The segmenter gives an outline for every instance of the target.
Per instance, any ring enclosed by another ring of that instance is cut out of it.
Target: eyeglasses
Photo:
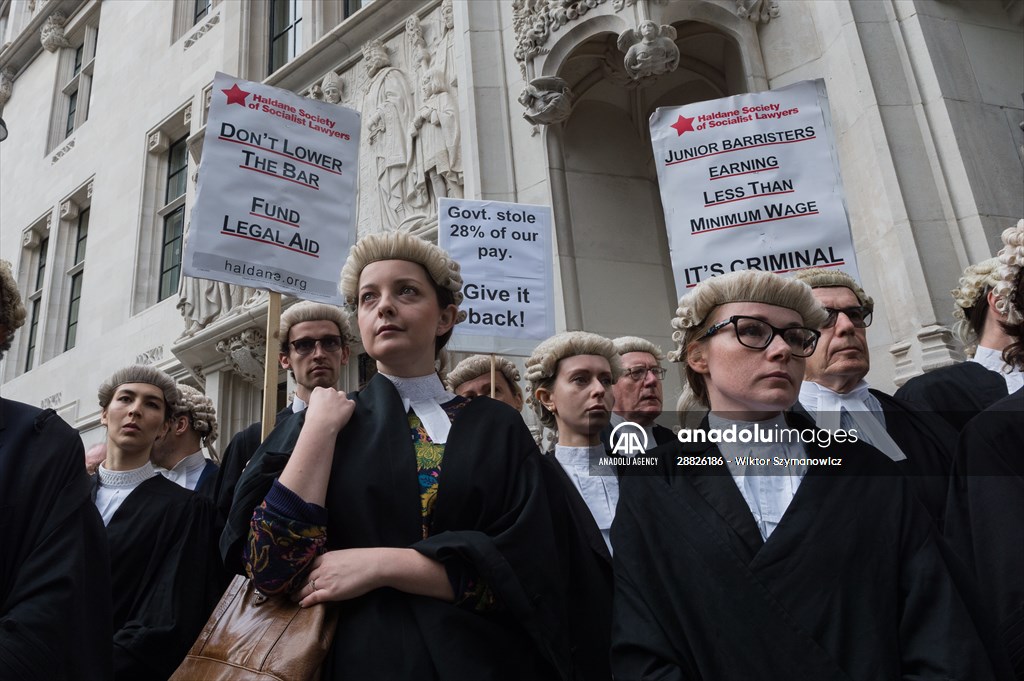
[[[837,322],[839,313],[845,314],[855,328],[866,328],[871,324],[873,312],[862,306],[856,306],[847,308],[833,308],[825,307],[828,316],[822,328],[832,328]]]
[[[320,338],[302,338],[294,340],[287,344],[300,356],[305,356],[313,353],[318,342],[324,352],[331,353],[339,351],[343,346],[343,342],[341,336],[335,335],[330,335]]]
[[[810,357],[814,352],[821,332],[809,328],[799,327],[777,328],[762,320],[750,316],[735,315],[724,321],[711,326],[700,340],[705,340],[730,324],[734,325],[734,329],[738,342],[745,347],[759,350],[768,348],[776,336],[781,336],[788,345],[794,357]]]
[[[666,374],[666,370],[661,367],[647,367],[641,366],[623,370],[622,377],[627,377],[632,380],[638,382],[644,380],[648,372],[654,375],[657,380],[662,380]]]

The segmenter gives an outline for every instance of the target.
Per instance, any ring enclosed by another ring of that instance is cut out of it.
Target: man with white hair
[[[840,271],[813,267],[799,273],[794,277],[810,286],[815,298],[825,309],[828,315],[815,351],[806,361],[806,370],[799,397],[800,403],[814,418],[818,426],[826,430],[856,430],[858,437],[888,456],[912,479],[916,492],[940,527],[943,514],[956,432],[940,418],[916,410],[907,403],[870,387],[865,379],[870,367],[869,347],[866,338],[866,328],[871,324],[874,302],[851,276]]]
[[[1005,330],[1006,316],[998,308],[999,300],[994,289],[998,282],[999,258],[991,258],[965,269],[957,288],[950,292],[955,300],[954,318],[954,333],[964,346],[968,361],[936,369],[910,379],[895,393],[896,397],[937,413],[959,431],[979,412],[1021,387],[1024,377],[1020,370],[1009,366],[1003,361],[1002,353],[1012,340]]]
[[[178,399],[173,407],[171,425],[167,434],[156,442],[150,459],[160,474],[183,487],[208,497],[212,496],[214,482],[218,467],[214,460],[205,456],[203,447],[210,449],[217,436],[216,410],[211,399],[192,386],[178,383]]]
[[[480,396],[491,396],[492,391],[491,368],[491,355],[473,355],[459,362],[448,374],[445,381],[449,389],[457,395],[468,398]],[[519,411],[523,406],[523,391],[519,384],[520,374],[515,365],[509,360],[503,357],[494,357],[495,369],[495,379],[493,385],[494,399],[504,402]]]
[[[90,497],[90,483],[83,467],[84,448],[78,433],[53,412],[0,397],[0,499],[4,537],[0,562],[0,679],[59,679],[108,680],[113,675],[110,645],[112,633],[110,558],[103,523]],[[9,348],[15,332],[25,322],[26,312],[8,263],[0,260],[0,360]]]
[[[664,352],[654,343],[636,336],[623,336],[613,340],[622,366],[622,374],[612,388],[614,399],[613,411],[609,424],[602,433],[602,441],[607,449],[611,449],[610,436],[613,429],[627,420],[642,426],[647,435],[648,450],[675,439],[671,430],[655,423],[663,409],[663,381],[666,371],[661,364],[665,357]]]

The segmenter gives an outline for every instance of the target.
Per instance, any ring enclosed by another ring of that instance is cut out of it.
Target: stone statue
[[[43,48],[52,53],[61,48],[67,48],[72,46],[65,36],[64,27],[67,20],[64,14],[58,11],[47,17],[40,30],[40,40]]]
[[[659,75],[673,71],[678,67],[680,56],[679,50],[675,43],[676,33],[675,29],[669,25],[658,26],[655,22],[647,20],[640,23],[637,29],[628,29],[618,36],[617,44],[620,50],[626,52],[624,66],[627,73],[634,81],[645,77]]]
[[[363,45],[364,64],[369,79],[362,108],[366,125],[366,142],[376,171],[381,227],[396,231],[406,218],[406,201],[412,194],[409,169],[413,142],[408,133],[412,120],[412,98],[405,74],[397,68],[393,68],[386,48],[377,38]]]
[[[457,91],[458,82],[456,70],[457,66],[454,51],[454,13],[452,0],[443,0],[441,7],[441,17],[438,29],[439,34],[434,47],[434,53],[445,76],[445,80],[450,92],[454,95]]]
[[[306,93],[306,98],[316,101],[324,101],[324,95],[322,87],[319,83],[314,83],[310,88],[307,94]]]
[[[341,78],[333,71],[329,71],[324,77],[320,85],[323,101],[333,104],[340,104],[342,97],[342,92],[343,88]]]
[[[8,66],[0,70],[0,110],[8,102],[12,94],[14,78],[14,70]]]
[[[736,0],[736,13],[738,17],[748,19],[755,22],[768,23],[771,19],[779,16],[780,12],[780,7],[779,0]]]
[[[529,122],[535,125],[549,125],[562,122],[568,118],[572,111],[572,93],[566,81],[558,77],[538,77],[531,81],[519,96],[518,101],[527,109],[522,116]]]
[[[428,216],[436,213],[437,199],[443,197],[463,198],[463,177],[460,140],[460,128],[457,103],[447,83],[445,74],[441,67],[431,67],[428,59],[423,62],[426,67],[421,77],[421,91],[423,102],[413,119],[409,132],[411,137],[419,140],[419,165],[422,175],[416,178],[417,205],[422,205],[429,189]]]

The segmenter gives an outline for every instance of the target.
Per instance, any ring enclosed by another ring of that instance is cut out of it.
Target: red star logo
[[[693,125],[694,117],[688,118],[680,115],[675,123],[669,126],[677,130],[679,137],[686,131],[694,131]]]
[[[247,97],[251,94],[240,89],[237,84],[233,84],[230,89],[224,89],[221,91],[227,95],[227,105],[236,104],[245,106],[246,102],[245,101]]]

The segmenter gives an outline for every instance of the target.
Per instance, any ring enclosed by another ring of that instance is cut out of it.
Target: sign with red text
[[[285,293],[304,299],[340,305],[343,301],[338,289],[341,268],[355,240],[355,197],[358,173],[359,112],[332,104],[303,98],[291,92],[217,73],[214,81],[195,202],[182,262],[184,275]]]
[[[467,319],[456,326],[450,348],[461,351],[513,353],[532,350],[536,342],[515,342],[542,340],[554,334],[553,263],[550,207],[505,202],[444,198],[439,201],[438,244],[461,266],[464,300],[460,308],[467,312]]]
[[[821,79],[797,83],[777,90],[706,101],[680,107],[658,108],[649,121],[678,295],[709,277],[733,271],[754,269],[786,274],[812,267],[839,268],[859,280],[824,83]]]

